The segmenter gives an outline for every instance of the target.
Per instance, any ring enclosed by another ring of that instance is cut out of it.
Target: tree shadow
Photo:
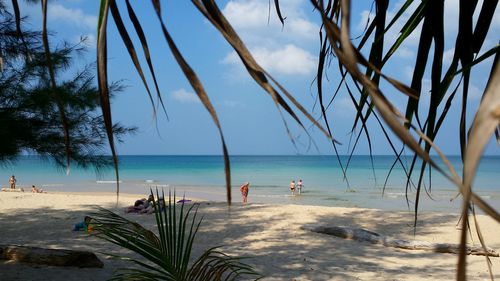
[[[441,237],[437,226],[447,225],[454,229],[458,217],[454,214],[440,214],[436,213],[422,214],[415,235],[413,225],[413,213],[389,212],[366,209],[346,209],[345,213],[335,210],[322,215],[319,207],[294,205],[279,207],[268,205],[254,204],[244,205],[236,204],[229,208],[225,204],[208,207],[199,210],[205,214],[205,221],[198,239],[200,245],[222,245],[226,253],[252,257],[248,261],[266,276],[265,280],[406,280],[409,276],[416,280],[451,280],[455,278],[457,255],[423,251],[413,251],[386,247],[363,242],[348,240],[308,231],[300,228],[315,225],[330,225],[363,228],[384,235],[405,239],[427,240],[431,237]],[[482,267],[481,272],[469,271],[469,278],[489,278],[484,257],[468,256],[468,262]],[[309,220],[294,212],[305,212],[313,215]],[[428,241],[447,243],[452,241]],[[225,212],[225,216],[220,216],[220,212]]]
[[[54,208],[32,209],[16,209],[9,213],[1,213],[0,219],[1,239],[1,244],[8,244],[41,247],[45,248],[79,250],[94,252],[104,264],[104,268],[83,268],[50,266],[20,263],[10,261],[0,260],[1,280],[106,280],[110,278],[115,270],[121,267],[130,267],[130,263],[112,258],[107,253],[117,255],[130,254],[130,252],[115,246],[110,243],[86,233],[72,231],[73,225],[82,221],[86,215],[96,210],[96,206],[90,205],[81,205],[81,209],[72,211]],[[136,219],[131,214],[130,219],[151,221],[149,228],[153,223],[149,217],[136,215]],[[111,204],[102,206],[122,214],[122,209]]]
[[[197,258],[204,250],[219,245],[226,254],[249,258],[245,260],[265,276],[264,280],[405,280],[409,276],[416,280],[450,280],[455,278],[457,255],[389,248],[378,245],[338,238],[301,229],[313,225],[330,225],[362,228],[398,238],[424,240],[435,236],[439,238],[439,230],[436,225],[447,225],[453,229],[458,219],[456,214],[422,214],[414,236],[413,215],[409,212],[390,212],[366,209],[339,209],[300,205],[234,204],[230,206],[224,203],[201,202],[198,211],[203,219],[194,247],[192,258]],[[88,204],[84,209],[71,211],[54,208],[46,208],[42,210],[18,209],[13,213],[3,213],[0,217],[1,243],[35,246],[49,248],[62,248],[95,252],[105,265],[102,269],[67,268],[0,262],[0,270],[3,280],[100,280],[109,279],[117,268],[134,267],[131,263],[114,259],[104,253],[123,255],[134,255],[127,250],[115,246],[110,243],[82,232],[71,232],[72,226],[96,208]],[[122,209],[110,204],[102,206],[141,224],[146,228],[156,231],[154,215],[123,214]],[[469,272],[469,279],[489,279],[484,257],[468,257],[468,264],[482,269]],[[498,264],[498,258],[493,258],[494,263]],[[451,242],[447,241],[428,241],[433,242]]]

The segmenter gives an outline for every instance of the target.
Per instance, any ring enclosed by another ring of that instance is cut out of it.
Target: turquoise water
[[[405,193],[406,178],[400,164],[396,165],[387,182],[385,193],[382,193],[384,183],[394,159],[392,156],[374,156],[372,165],[369,156],[353,156],[347,171],[348,183],[344,178],[335,156],[231,156],[231,164],[233,192],[233,201],[240,201],[238,186],[247,180],[250,184],[249,202],[268,202],[336,206],[360,207],[401,210],[408,209]],[[184,193],[189,197],[195,197],[213,200],[226,200],[223,161],[222,156],[120,156],[120,191],[132,193],[148,193],[150,188],[174,189],[179,193]],[[7,187],[9,175],[15,174],[18,180],[18,185],[28,187],[34,184],[50,191],[95,191],[114,192],[116,187],[113,169],[109,169],[97,174],[92,170],[84,170],[72,167],[69,175],[52,164],[36,156],[22,156],[17,162],[0,168],[0,184]],[[473,189],[498,210],[500,199],[500,157],[496,156],[483,157]],[[430,210],[454,210],[459,208],[460,200],[449,201],[456,195],[456,188],[436,171],[432,170],[431,198],[422,190],[422,208]],[[304,181],[303,195],[291,197],[288,186],[292,179]],[[453,156],[449,158],[457,170],[461,171],[461,162],[459,157]],[[416,197],[412,188],[408,193],[410,203]],[[408,165],[412,158],[402,160]],[[341,162],[346,163],[348,158],[346,155]],[[429,185],[427,176],[425,186]],[[417,181],[416,175],[412,180]]]

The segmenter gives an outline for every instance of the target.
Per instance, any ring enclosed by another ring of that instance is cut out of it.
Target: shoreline
[[[244,182],[250,182],[249,202],[276,204],[291,204],[372,208],[394,211],[410,211],[414,208],[406,205],[406,177],[401,167],[392,170],[388,179],[390,168],[394,161],[391,157],[374,156],[377,165],[373,166],[369,157],[353,156],[348,175],[349,183],[345,180],[335,158],[330,156],[321,157],[283,156],[235,156],[232,163],[231,171],[233,202],[241,201],[239,194],[239,185]],[[192,155],[180,157],[160,156],[122,156],[120,168],[120,192],[149,195],[149,188],[177,189],[177,194],[213,201],[226,201],[223,161],[221,157],[199,156]],[[18,185],[30,186],[34,184],[50,192],[54,191],[115,192],[116,187],[113,169],[103,169],[99,173],[74,166],[69,175],[39,157],[27,156],[0,171],[1,179],[6,180],[0,183],[5,186],[7,178],[14,174],[18,180]],[[461,207],[460,200],[449,201],[457,194],[457,190],[448,180],[438,173],[432,173],[432,198],[426,194],[430,186],[427,177],[421,191],[420,211],[460,212]],[[492,206],[500,206],[500,195],[497,168],[500,163],[500,157],[484,158],[474,182],[474,191]],[[304,182],[304,196],[290,197],[289,182],[301,178]],[[460,157],[451,157],[452,166],[460,167],[461,163]],[[408,200],[415,201],[415,188],[409,188]],[[350,187],[357,192],[346,192]]]
[[[199,212],[204,217],[193,253],[195,258],[207,247],[223,245],[222,249],[226,254],[251,257],[246,261],[264,275],[266,280],[453,280],[458,255],[396,249],[355,241],[337,238],[304,230],[300,227],[315,225],[330,225],[358,227],[396,238],[421,240],[431,242],[458,243],[460,231],[455,227],[458,220],[458,215],[434,212],[422,213],[414,236],[413,215],[407,212],[390,212],[376,209],[257,203],[242,204],[236,201],[229,208],[226,202],[199,201]],[[155,220],[153,215],[123,214],[123,206],[134,204],[133,200],[145,196],[141,194],[120,193],[118,208],[116,204],[116,194],[103,192],[9,193],[0,191],[0,238],[3,244],[16,244],[49,248],[61,248],[94,251],[105,264],[103,269],[85,269],[41,266],[0,261],[0,270],[6,280],[106,280],[118,268],[130,265],[100,253],[124,254],[128,252],[95,237],[71,231],[72,225],[82,220],[96,205],[110,209],[131,220],[139,222],[149,229],[154,229]],[[500,251],[500,225],[489,217],[477,215],[487,246]],[[469,280],[489,279],[484,257],[467,256]],[[500,258],[491,258],[494,276],[499,278]],[[477,237],[472,241],[477,245]]]
[[[370,209],[382,211],[391,211],[409,213],[414,214],[414,204],[410,201],[408,206],[403,192],[395,193],[397,196],[392,193],[386,193],[383,198],[381,193],[345,192],[346,195],[354,198],[359,197],[365,197],[359,202],[353,202],[340,196],[321,196],[304,191],[302,195],[278,194],[263,194],[251,189],[248,197],[249,203],[273,205],[290,205],[326,207],[335,207],[361,209]],[[225,188],[221,187],[214,189],[200,190],[200,187],[196,186],[187,185],[175,188],[177,200],[184,198],[199,202],[227,203],[226,198]],[[425,213],[456,214],[461,214],[462,202],[460,196],[451,200],[449,195],[436,197],[432,200],[425,195],[421,200],[418,214]],[[35,193],[38,194],[47,194],[83,196],[97,196],[101,198],[114,198],[114,203],[116,203],[116,191],[102,190],[100,186],[92,186],[87,190],[48,190],[44,189],[44,193]],[[121,204],[128,204],[121,199],[129,199],[128,205],[133,204],[135,200],[142,198],[147,198],[150,193],[150,187],[156,195],[155,189],[150,186],[142,186],[143,192],[130,192],[128,188],[118,194]],[[482,198],[493,207],[500,205],[500,198],[497,196],[484,197],[479,194]],[[241,196],[238,188],[232,187],[232,204],[236,204],[241,203]],[[24,186],[17,186],[23,188],[25,192],[13,192],[18,195],[27,194],[32,194],[31,189]],[[164,192],[167,199],[170,189],[158,187],[158,193]],[[318,201],[310,200],[311,197],[319,197],[323,201]],[[481,209],[476,209],[477,214],[484,214]],[[0,195],[11,193],[1,191]],[[369,204],[362,204],[369,200]]]

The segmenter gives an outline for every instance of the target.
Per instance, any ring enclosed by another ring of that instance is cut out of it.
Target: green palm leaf
[[[203,219],[197,219],[198,205],[194,204],[185,210],[184,204],[177,208],[172,200],[176,197],[169,192],[168,204],[165,202],[163,191],[161,197],[157,189],[154,203],[155,217],[157,225],[156,233],[111,211],[101,208],[91,215],[96,235],[100,238],[132,251],[142,256],[145,260],[126,257],[117,257],[126,260],[142,268],[131,268],[121,269],[109,280],[232,280],[244,276],[257,278],[261,276],[256,273],[252,267],[242,262],[240,258],[229,256],[220,251],[218,246],[207,250],[193,262],[191,255],[196,235]]]

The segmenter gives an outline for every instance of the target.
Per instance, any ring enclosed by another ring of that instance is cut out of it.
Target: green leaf
[[[146,261],[115,255],[121,259],[134,263],[143,269],[119,269],[111,280],[141,280],[141,276],[146,280],[180,280],[184,281],[197,280],[221,280],[225,276],[231,280],[237,277],[259,277],[252,267],[241,262],[241,258],[231,257],[218,250],[218,247],[210,248],[194,261],[191,260],[191,254],[196,235],[202,220],[197,218],[198,204],[192,205],[185,211],[184,202],[180,206],[180,213],[177,214],[174,195],[169,192],[168,204],[165,203],[164,194],[160,197],[157,189],[152,203],[155,210],[158,237],[155,233],[111,211],[101,208],[97,212],[90,214],[94,230],[93,234],[100,238],[132,251],[142,256]]]

